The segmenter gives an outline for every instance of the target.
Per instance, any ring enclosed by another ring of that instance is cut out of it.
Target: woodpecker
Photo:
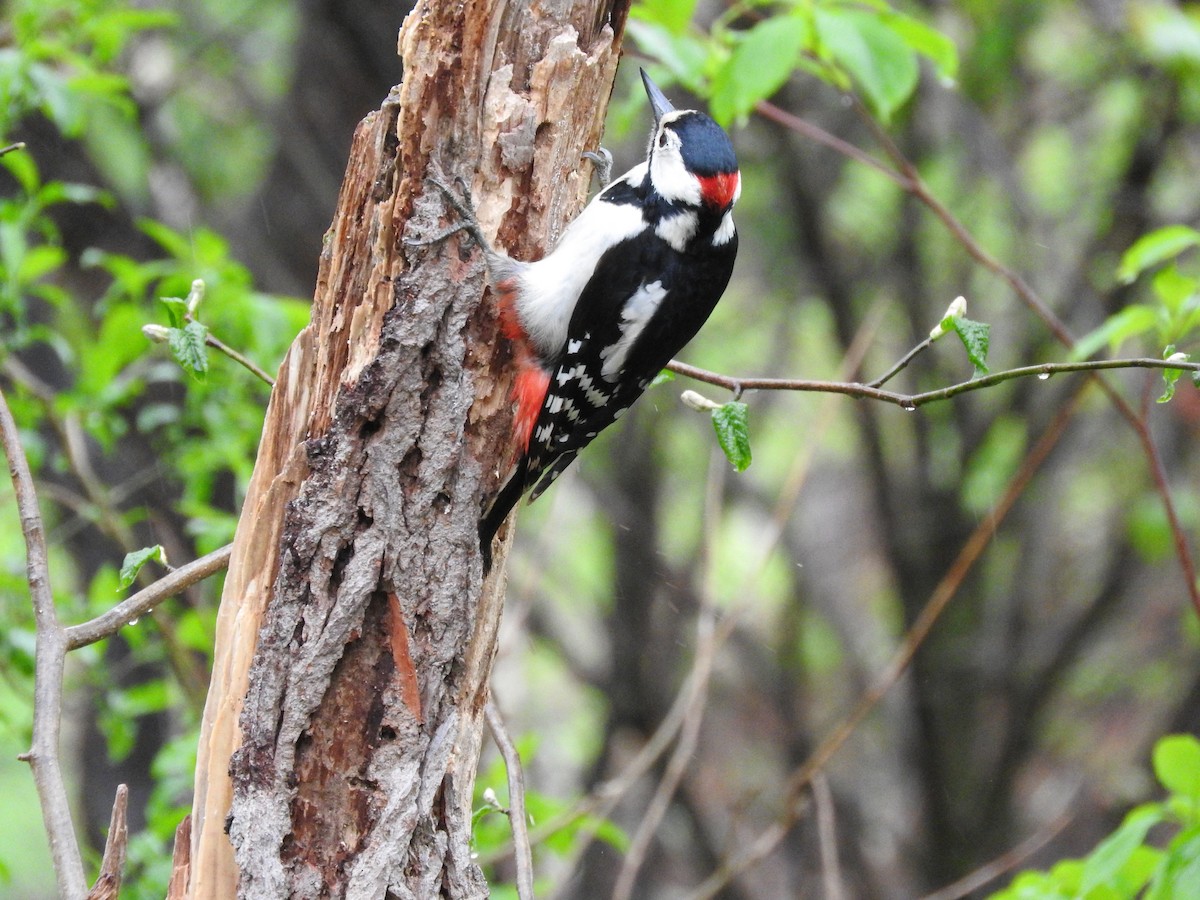
[[[457,230],[468,230],[483,249],[498,304],[502,332],[511,340],[517,372],[513,385],[515,469],[481,519],[479,531],[485,571],[490,568],[491,546],[496,531],[527,490],[535,500],[575,458],[579,451],[628,409],[670,359],[690,341],[710,315],[731,278],[738,241],[731,211],[742,190],[737,161],[729,135],[707,114],[693,110],[676,110],[642,69],[641,75],[656,121],[644,161],[604,187],[567,228],[552,252],[535,262],[519,262],[491,248],[470,211],[445,185],[435,181],[462,219],[438,240]]]

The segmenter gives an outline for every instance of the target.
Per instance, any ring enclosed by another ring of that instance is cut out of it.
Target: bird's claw
[[[601,189],[607,186],[610,181],[613,163],[612,153],[602,146],[595,150],[586,151],[581,154],[582,158],[590,160],[593,164],[595,173]]]
[[[427,246],[439,243],[460,232],[467,231],[481,247],[485,248],[489,246],[473,209],[470,188],[466,180],[461,176],[455,176],[454,180],[462,194],[461,198],[439,175],[427,174],[425,179],[426,183],[438,189],[457,214],[460,221],[433,235],[421,238],[404,238],[404,244],[411,246]]]

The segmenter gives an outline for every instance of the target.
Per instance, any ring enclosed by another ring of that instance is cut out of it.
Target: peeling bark
[[[484,271],[479,252],[455,238],[440,246],[415,248],[402,243],[413,219],[418,237],[445,222],[441,197],[423,187],[430,162],[471,182],[480,221],[516,257],[533,258],[584,201],[590,173],[579,154],[598,145],[627,3],[553,0],[535,8],[472,1],[419,3],[400,33],[406,80],[359,127],[320,268],[311,321],[283,362],[238,531],[218,622],[216,660],[202,731],[194,810],[190,897],[245,897],[484,897],[488,888],[469,854],[471,798],[503,592],[503,548],[487,581],[482,578],[476,529],[483,501],[509,463],[508,353],[483,295]]]

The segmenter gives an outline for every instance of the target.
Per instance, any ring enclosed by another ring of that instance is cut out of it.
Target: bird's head
[[[729,210],[740,196],[741,187],[737,161],[730,138],[718,124],[705,113],[693,110],[677,110],[642,69],[641,76],[655,116],[655,127],[648,150],[647,161],[651,185],[662,198],[671,203],[681,203],[722,213]]]

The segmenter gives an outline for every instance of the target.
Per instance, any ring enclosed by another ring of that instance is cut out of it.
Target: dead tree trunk
[[[623,0],[550,0],[536,5],[433,0],[419,3],[400,31],[405,80],[357,130],[337,211],[323,252],[311,323],[297,339],[279,371],[221,605],[214,671],[202,729],[193,818],[189,897],[485,897],[488,886],[469,856],[471,797],[503,591],[503,550],[483,581],[475,531],[482,504],[509,461],[508,356],[489,304],[481,302],[485,271],[478,251],[456,238],[438,247],[407,247],[403,238],[430,233],[445,221],[442,198],[423,182],[431,162],[471,183],[482,227],[517,257],[530,258],[544,249],[586,196],[590,171],[579,154],[598,145],[628,3]]]

